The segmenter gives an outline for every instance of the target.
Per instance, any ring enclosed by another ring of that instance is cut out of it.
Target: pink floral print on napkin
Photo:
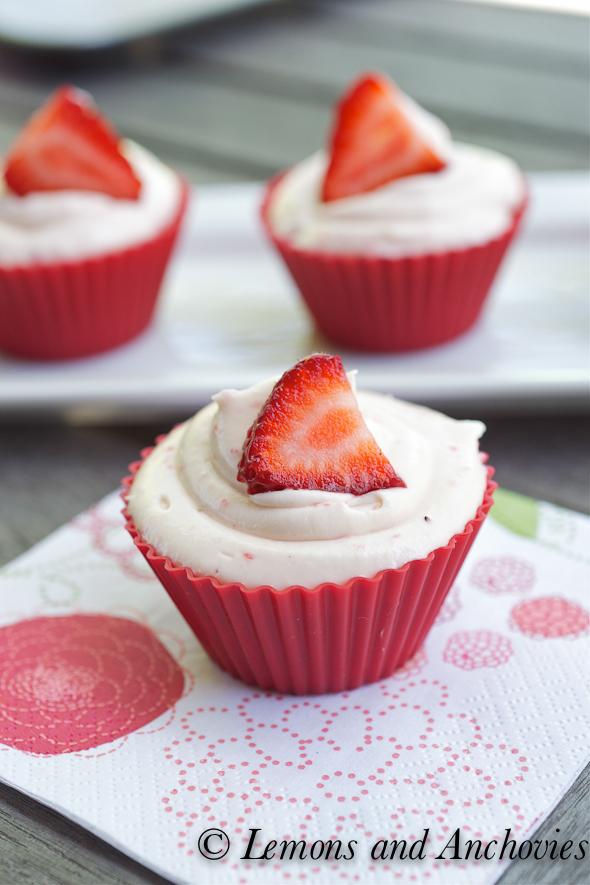
[[[55,755],[89,749],[123,737],[154,720],[175,704],[182,694],[184,686],[184,672],[150,629],[132,620],[104,615],[77,614],[64,617],[43,617],[24,620],[0,629],[0,743],[34,754]]]
[[[564,637],[573,638],[587,632],[590,620],[589,613],[580,606],[563,598],[554,596],[540,598],[521,603],[513,608],[511,614],[511,625],[525,634],[534,638],[557,638]]]
[[[500,556],[480,559],[473,568],[470,578],[472,584],[487,593],[494,594],[502,594],[527,591],[533,586],[536,580],[536,575],[534,565],[521,558],[513,556]]]
[[[458,631],[449,638],[442,657],[446,662],[465,670],[471,670],[486,667],[494,668],[507,662],[513,652],[510,640],[499,633],[485,630]]]

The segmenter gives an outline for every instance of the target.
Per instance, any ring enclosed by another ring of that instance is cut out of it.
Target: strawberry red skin
[[[315,354],[298,363],[283,375],[248,432],[238,470],[238,479],[248,484],[248,494],[287,489],[308,489],[361,495],[374,490],[405,486],[367,428],[339,357]]]
[[[327,202],[371,191],[393,180],[410,175],[441,171],[446,164],[420,136],[403,109],[400,90],[390,79],[376,72],[362,76],[349,88],[338,103],[329,147],[330,159],[322,190],[322,201]]]
[[[107,119],[102,116],[86,94],[70,86],[62,86],[53,93],[48,100],[29,120],[10,149],[5,161],[4,177],[7,185],[15,194],[23,196],[33,191],[78,190],[100,192],[119,199],[138,199],[141,184],[129,163],[119,150],[120,138]]]

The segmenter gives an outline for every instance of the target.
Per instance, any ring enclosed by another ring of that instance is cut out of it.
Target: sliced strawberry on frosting
[[[383,75],[374,73],[363,76],[344,94],[337,106],[335,124],[331,135],[329,164],[323,184],[322,199],[327,202],[370,191],[400,177],[438,171],[445,167],[445,163],[419,133],[404,108],[402,93],[394,83]]]
[[[22,196],[34,191],[79,190],[101,192],[120,199],[138,199],[141,184],[129,163],[119,150],[120,139],[108,120],[101,114],[87,94],[70,86],[62,86],[53,93],[45,104],[31,117],[12,146],[5,161],[4,177],[7,185],[15,193]]]
[[[374,490],[405,486],[367,428],[339,357],[315,354],[299,362],[282,376],[248,432],[238,470],[238,480],[247,483],[249,495],[287,489],[310,489],[361,495]]]

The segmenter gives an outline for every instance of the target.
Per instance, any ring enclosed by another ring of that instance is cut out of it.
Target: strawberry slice
[[[249,494],[288,489],[310,489],[361,495],[374,490],[405,486],[377,444],[365,423],[339,357],[315,353],[299,362],[282,376],[248,432],[238,470],[238,479],[247,484]]]
[[[445,163],[422,138],[403,109],[402,94],[396,85],[385,76],[375,73],[362,76],[343,96],[336,107],[336,117],[330,140],[330,160],[323,184],[322,199],[327,202],[370,191],[400,177],[438,171],[445,167]]]
[[[119,151],[120,138],[106,118],[102,116],[88,95],[70,86],[62,86],[55,91],[44,105],[32,116],[15,141],[6,158],[4,175],[7,186],[16,194],[22,196],[35,191],[78,190],[101,192],[120,199],[138,199],[141,184],[129,163]]]

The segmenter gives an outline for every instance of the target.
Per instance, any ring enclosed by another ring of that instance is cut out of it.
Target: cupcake
[[[408,98],[383,74],[367,74],[353,84],[338,103],[328,149],[314,154],[269,184],[262,207],[262,219],[269,236],[283,258],[322,333],[348,347],[374,351],[404,351],[436,345],[461,335],[476,322],[504,253],[516,231],[526,203],[525,179],[514,161],[492,150],[453,142],[446,125]]]
[[[130,468],[133,474],[125,480],[126,524],[136,544],[212,659],[225,671],[249,684],[296,694],[336,692],[385,678],[411,658],[421,645],[492,502],[493,482],[477,444],[485,426],[477,421],[456,421],[429,409],[373,393],[355,392],[354,374],[346,376],[340,358],[317,353],[301,361],[279,379],[269,379],[244,391],[224,390],[192,419],[176,428]]]
[[[119,346],[141,332],[151,320],[162,278],[186,207],[187,188],[180,176],[138,145],[120,138],[86,93],[69,86],[61,86],[29,120],[6,155],[0,191],[0,349],[24,358],[53,360],[87,356]]]

